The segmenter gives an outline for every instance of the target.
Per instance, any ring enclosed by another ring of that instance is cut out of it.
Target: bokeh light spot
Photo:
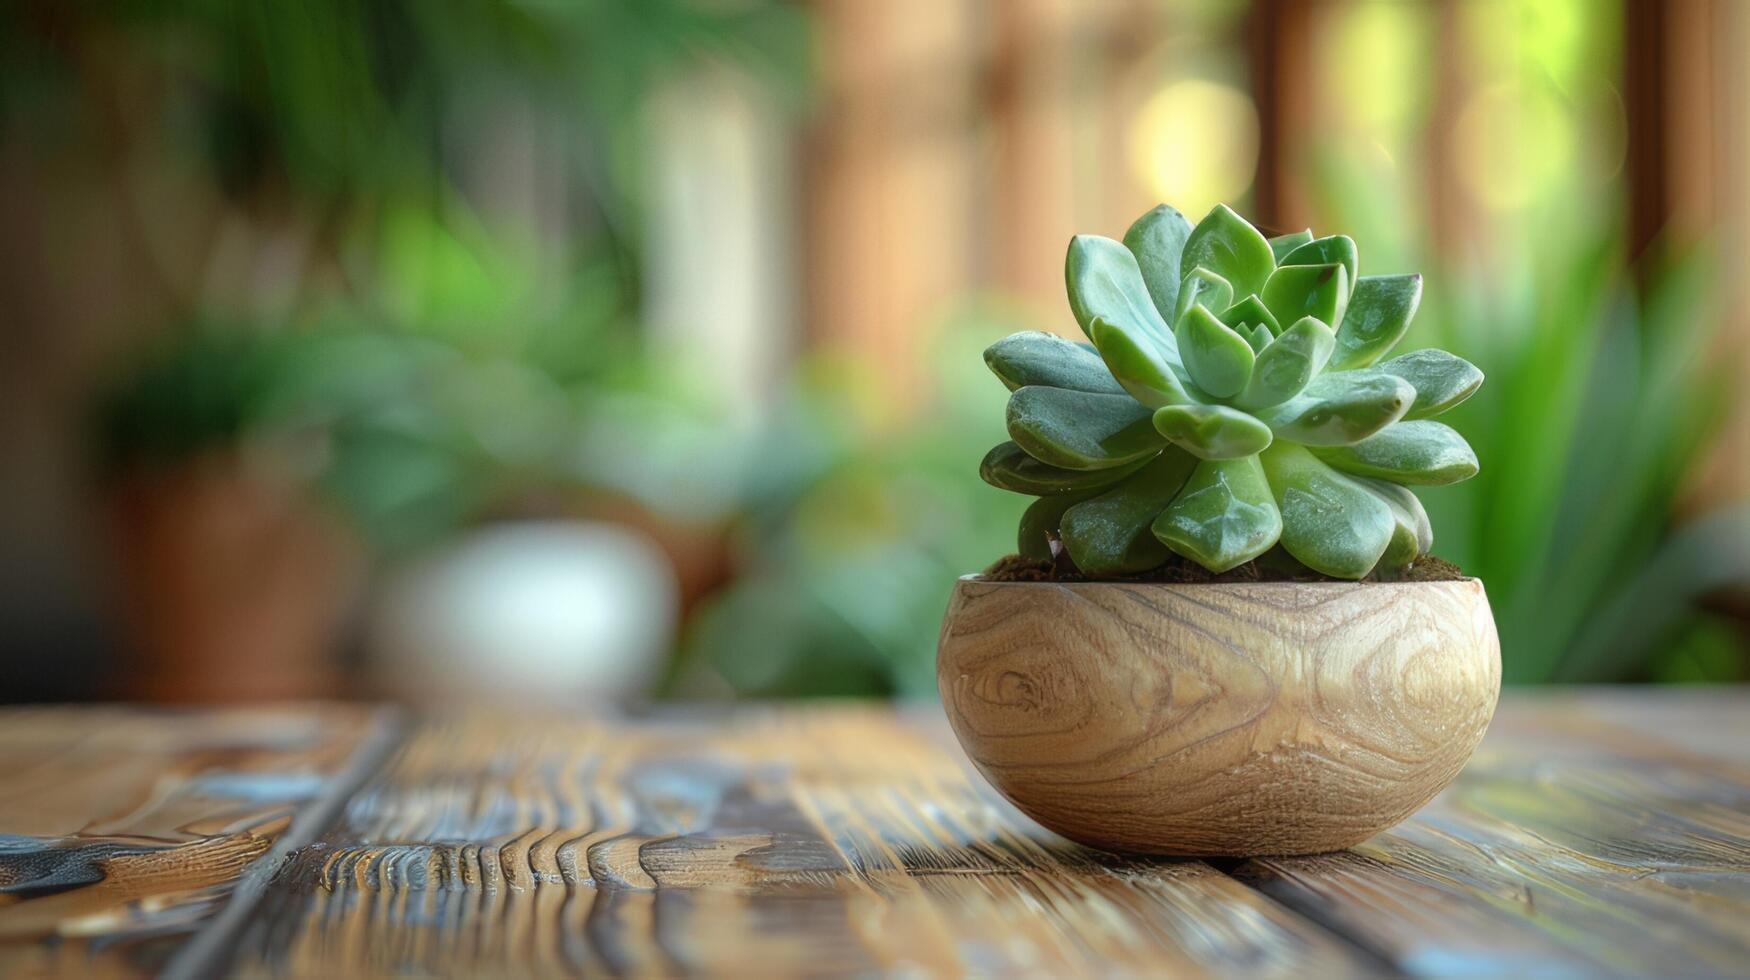
[[[1454,123],[1458,174],[1469,195],[1490,209],[1503,211],[1521,209],[1562,180],[1571,179],[1578,135],[1575,121],[1567,105],[1545,89],[1504,82],[1482,90],[1470,98]]]
[[[1259,132],[1257,112],[1251,98],[1237,87],[1204,79],[1185,79],[1169,84],[1146,102],[1133,123],[1129,144],[1131,163],[1139,180],[1160,200],[1173,203],[1194,220],[1217,203],[1235,200],[1250,188],[1257,168]]]

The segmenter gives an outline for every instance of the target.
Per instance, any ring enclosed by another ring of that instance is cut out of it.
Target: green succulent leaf
[[[1360,441],[1399,420],[1414,400],[1415,390],[1402,378],[1376,371],[1351,371],[1323,374],[1314,379],[1300,394],[1281,404],[1259,410],[1256,415],[1273,430],[1277,438],[1307,445],[1328,446],[1345,445]]]
[[[1174,315],[1182,274],[1181,257],[1192,227],[1186,218],[1177,210],[1163,204],[1152,209],[1132,224],[1124,236],[1123,243],[1136,259],[1149,295],[1162,318],[1170,320]]]
[[[1385,500],[1393,518],[1393,533],[1385,550],[1376,564],[1376,568],[1391,569],[1395,570],[1407,567],[1418,557],[1415,529],[1407,513],[1391,505],[1391,501]]]
[[[1249,343],[1202,305],[1193,305],[1178,322],[1176,334],[1180,355],[1193,383],[1217,398],[1231,397],[1244,389],[1251,374],[1255,355]]]
[[[1035,459],[1012,440],[998,445],[988,452],[980,467],[980,476],[987,483],[1000,489],[1031,495],[1051,495],[1098,488],[1111,485],[1141,466],[1141,461],[1117,467],[1098,469],[1070,469],[1051,465]]]
[[[1037,496],[1019,523],[1017,546],[1024,555],[1048,558],[1058,543],[1085,573],[1095,578],[1144,572],[1176,553],[1219,573],[1255,558],[1351,579],[1407,566],[1434,543],[1428,514],[1407,484],[1446,484],[1476,473],[1476,455],[1457,432],[1428,418],[1457,405],[1481,386],[1482,372],[1461,358],[1433,349],[1384,358],[1405,333],[1420,301],[1421,279],[1414,275],[1359,277],[1357,243],[1342,234],[1315,238],[1310,229],[1267,239],[1227,206],[1216,206],[1193,228],[1179,212],[1163,204],[1140,217],[1119,242],[1096,236],[1075,236],[1066,254],[1065,277],[1071,307],[1090,345],[1036,332],[1017,334],[986,349],[986,363],[1011,391],[1007,414],[1010,439],[985,455],[980,476],[996,487]]]
[[[1198,224],[1186,241],[1182,259],[1182,267],[1195,268],[1202,266],[1225,278],[1238,295],[1260,292],[1275,266],[1275,260],[1269,244],[1257,229],[1225,205],[1218,204]],[[1207,304],[1219,309],[1226,305]]]
[[[1272,337],[1281,332],[1281,326],[1256,294],[1250,294],[1225,309],[1218,317],[1222,322],[1237,330],[1243,325],[1252,324],[1261,324],[1267,327]]]
[[[1480,387],[1484,379],[1483,373],[1468,361],[1442,350],[1424,349],[1406,353],[1375,365],[1377,370],[1404,378],[1417,390],[1416,399],[1404,418],[1419,419],[1440,414],[1464,401]]]
[[[1068,508],[1103,492],[1103,488],[1040,497],[1027,508],[1019,522],[1017,538],[1017,551],[1024,556],[1041,559],[1052,559],[1050,536],[1058,534],[1063,514]]]
[[[1019,388],[1010,397],[1007,409],[1007,425],[1010,436],[1025,452],[1044,463],[1072,469],[1100,469],[1121,466],[1157,453],[1165,444],[1165,439],[1153,428],[1151,411],[1128,395],[1085,392],[1051,387],[1033,386]]]
[[[1202,305],[1211,309],[1224,309],[1232,303],[1233,287],[1221,276],[1205,268],[1197,267],[1187,273],[1182,283],[1172,319],[1176,325],[1194,305]]]
[[[1291,324],[1309,315],[1327,324],[1336,324],[1342,320],[1349,297],[1347,272],[1341,264],[1286,266],[1278,268],[1269,278],[1261,294],[1262,301],[1280,323]]]
[[[1030,331],[1013,334],[998,341],[985,350],[984,358],[991,371],[1012,391],[1021,387],[1038,385],[1094,392],[1119,393],[1124,391],[1097,353],[1090,349],[1045,332]]]
[[[1314,570],[1334,578],[1361,579],[1373,569],[1392,542],[1398,526],[1391,509],[1379,495],[1324,464],[1303,447],[1279,440],[1261,455],[1261,462],[1275,497],[1282,521],[1281,545],[1291,556]]]
[[[1273,438],[1270,428],[1252,415],[1223,405],[1209,404],[1189,404],[1163,407],[1154,413],[1153,425],[1160,434],[1193,455],[1205,459],[1229,459],[1253,455],[1269,445]]]
[[[1352,289],[1358,280],[1358,251],[1355,243],[1349,236],[1334,235],[1317,239],[1301,245],[1278,262],[1282,266],[1339,264],[1344,266],[1347,276],[1347,284]]]
[[[1475,475],[1478,470],[1478,461],[1471,447],[1455,430],[1437,420],[1400,421],[1350,445],[1322,447],[1314,452],[1329,465],[1348,473],[1385,479],[1400,484],[1443,485],[1461,481]]]
[[[1282,403],[1300,393],[1322,369],[1334,346],[1334,334],[1325,324],[1312,317],[1306,317],[1296,322],[1271,341],[1258,355],[1248,384],[1238,399],[1239,404],[1248,408],[1262,408]]]
[[[1401,568],[1420,556],[1431,552],[1433,537],[1431,522],[1419,498],[1408,488],[1388,481],[1366,478],[1355,478],[1357,482],[1382,498],[1392,510],[1396,525],[1393,538],[1380,562],[1386,566]]]
[[[1066,258],[1066,284],[1072,312],[1085,333],[1092,339],[1091,326],[1096,317],[1121,326],[1136,336],[1145,338],[1170,354],[1173,349],[1173,341],[1166,324],[1154,306],[1136,259],[1122,243],[1101,236],[1077,235],[1072,238]]]
[[[1090,333],[1109,373],[1130,396],[1149,408],[1192,401],[1176,371],[1157,346],[1135,331],[1097,317],[1091,326]]]
[[[1152,533],[1151,524],[1181,490],[1198,461],[1190,455],[1170,448],[1132,475],[1100,495],[1071,506],[1063,513],[1059,527],[1060,538],[1073,561],[1085,573],[1096,576],[1128,574],[1147,570],[1160,564],[1170,555],[1166,546]]]
[[[1407,330],[1419,304],[1422,283],[1420,274],[1363,277],[1356,282],[1347,311],[1337,331],[1337,347],[1330,364],[1334,370],[1348,370],[1372,365],[1398,342]]]
[[[1277,265],[1284,264],[1283,259],[1297,248],[1313,241],[1314,237],[1310,229],[1300,231],[1270,238],[1268,242]]]
[[[1254,558],[1275,545],[1282,531],[1281,516],[1257,455],[1225,460],[1206,459],[1200,462],[1182,490],[1153,523],[1153,534],[1176,552],[1219,574]]]

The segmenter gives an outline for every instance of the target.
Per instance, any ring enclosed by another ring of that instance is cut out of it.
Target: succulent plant
[[[1433,544],[1428,516],[1408,484],[1447,484],[1473,476],[1479,464],[1464,438],[1434,417],[1470,396],[1484,380],[1474,365],[1444,351],[1427,348],[1380,360],[1405,334],[1421,297],[1420,275],[1359,276],[1357,245],[1347,236],[1314,237],[1309,230],[1269,239],[1226,205],[1218,205],[1193,228],[1180,212],[1162,204],[1136,220],[1120,242],[1090,234],[1072,238],[1065,265],[1069,305],[1091,345],[1036,331],[1011,335],[985,350],[986,363],[1011,391],[1007,409],[1009,440],[986,454],[980,475],[996,487],[1039,497],[1020,520],[1020,553],[1045,559],[1057,544],[1089,576],[1138,575],[1181,555],[1218,574],[1279,546],[1301,564],[1330,577],[1353,579],[1409,565]]]

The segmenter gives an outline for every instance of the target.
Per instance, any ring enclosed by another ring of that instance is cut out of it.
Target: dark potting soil
[[[1312,570],[1283,554],[1272,552],[1222,573],[1212,573],[1189,559],[1174,554],[1165,564],[1139,575],[1107,578],[1091,578],[1082,573],[1064,553],[1054,560],[1025,557],[1017,554],[1002,558],[983,571],[982,579],[996,582],[1079,582],[1102,581],[1169,583],[1302,582],[1346,582],[1350,580],[1329,577]],[[1433,582],[1465,579],[1462,569],[1450,562],[1430,555],[1419,558],[1407,568],[1387,575],[1377,571],[1363,582]]]

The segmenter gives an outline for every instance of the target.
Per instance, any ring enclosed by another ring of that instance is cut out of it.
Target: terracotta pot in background
[[[243,453],[211,453],[159,469],[130,473],[111,486],[108,498],[121,610],[131,650],[119,695],[155,701],[219,701],[322,697],[340,694],[335,661],[339,631],[360,580],[362,550],[341,522],[323,509],[311,489],[296,478],[252,465]]]

